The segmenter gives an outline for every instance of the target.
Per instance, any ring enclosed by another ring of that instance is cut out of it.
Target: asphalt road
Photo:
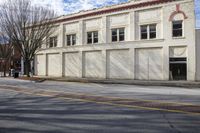
[[[85,94],[90,95],[106,96],[110,97],[131,98],[143,99],[148,100],[157,100],[167,102],[173,102],[186,103],[200,105],[200,88],[186,88],[155,86],[142,86],[130,85],[108,84],[104,84],[84,83],[62,82],[48,81],[40,83],[35,83],[28,81],[24,81],[16,79],[8,78],[0,78],[0,85],[4,85],[13,86],[29,89],[36,90],[40,89],[47,90],[64,92],[77,93]]]
[[[200,116],[194,116],[186,114],[144,110],[114,106],[110,106],[101,104],[91,103],[74,100],[62,99],[56,99],[51,97],[28,95],[23,94],[5,90],[0,90],[0,133],[38,133],[42,132],[47,133],[135,133],[192,133],[196,133],[200,132]]]
[[[148,110],[136,108],[131,108],[119,106],[108,105],[92,102],[87,102],[74,99],[55,98],[55,97],[30,94],[30,95],[19,92],[3,89],[0,88],[0,133],[200,133],[200,115],[195,115],[189,114],[168,112],[164,111]],[[22,81],[5,80],[0,80],[1,85],[13,85],[21,87],[33,86],[26,89],[31,89],[39,87],[44,88],[44,86],[48,86],[48,88],[56,88],[55,82],[49,82],[38,84]],[[81,88],[87,88],[85,92],[95,93],[99,88],[100,94],[102,85],[70,83],[67,88]],[[140,94],[146,95],[144,98],[156,96],[162,96],[162,94],[138,92]],[[188,99],[198,102],[198,93],[194,94],[194,100],[192,97],[193,92],[188,94]],[[184,94],[172,91],[174,95],[171,94],[172,97],[177,96],[187,96]],[[58,91],[60,86],[66,85],[68,83],[56,83]],[[127,88],[130,92],[130,86],[120,86],[114,86],[120,88]],[[116,88],[111,91],[115,94]],[[94,92],[88,90],[94,88]],[[54,83],[53,87],[49,86]],[[62,86],[60,91],[64,88]],[[133,87],[137,89],[137,86]],[[197,91],[195,88],[194,92]]]

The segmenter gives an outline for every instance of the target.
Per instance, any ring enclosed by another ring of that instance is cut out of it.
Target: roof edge
[[[154,0],[145,2],[137,3],[136,3],[128,5],[124,5],[117,7],[102,9],[104,8],[98,8],[103,10],[97,10],[93,12],[89,12],[89,11],[93,11],[92,10],[88,10],[88,12],[87,11],[83,14],[76,13],[78,14],[74,16],[72,16],[68,15],[67,18],[65,18],[59,19],[54,21],[54,23],[59,23],[63,22],[68,21],[79,19],[87,17],[100,15],[105,14],[106,14],[119,11],[127,10],[137,8],[150,6],[160,4],[171,2],[177,1],[175,0]],[[127,3],[129,3],[128,1]],[[124,2],[123,4],[125,4]],[[110,7],[112,7],[111,5]]]

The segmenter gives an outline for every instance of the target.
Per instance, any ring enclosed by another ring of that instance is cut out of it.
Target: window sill
[[[99,43],[88,43],[85,45],[97,45],[101,43]]]
[[[141,39],[138,41],[151,41],[158,40],[158,38],[153,38],[155,39]]]
[[[63,47],[72,47],[77,45],[66,45]]]
[[[185,37],[183,36],[179,37],[171,37],[174,39],[185,39]]]
[[[123,43],[127,41],[115,41],[113,42],[112,40],[111,44],[118,43]]]

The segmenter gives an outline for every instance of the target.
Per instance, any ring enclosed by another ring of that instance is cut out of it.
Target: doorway
[[[186,60],[188,59],[184,58],[170,58],[170,80],[187,80],[187,62]]]

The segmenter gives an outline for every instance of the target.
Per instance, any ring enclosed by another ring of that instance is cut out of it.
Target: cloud
[[[65,13],[72,13],[82,10],[86,10],[94,8],[102,7],[108,5],[120,3],[121,2],[125,2],[129,0],[76,0],[78,1],[70,0],[66,0],[64,1],[65,9]]]
[[[62,0],[33,0],[31,1],[33,5],[36,5],[45,6],[54,10],[60,15],[65,14],[64,9],[64,1]]]

